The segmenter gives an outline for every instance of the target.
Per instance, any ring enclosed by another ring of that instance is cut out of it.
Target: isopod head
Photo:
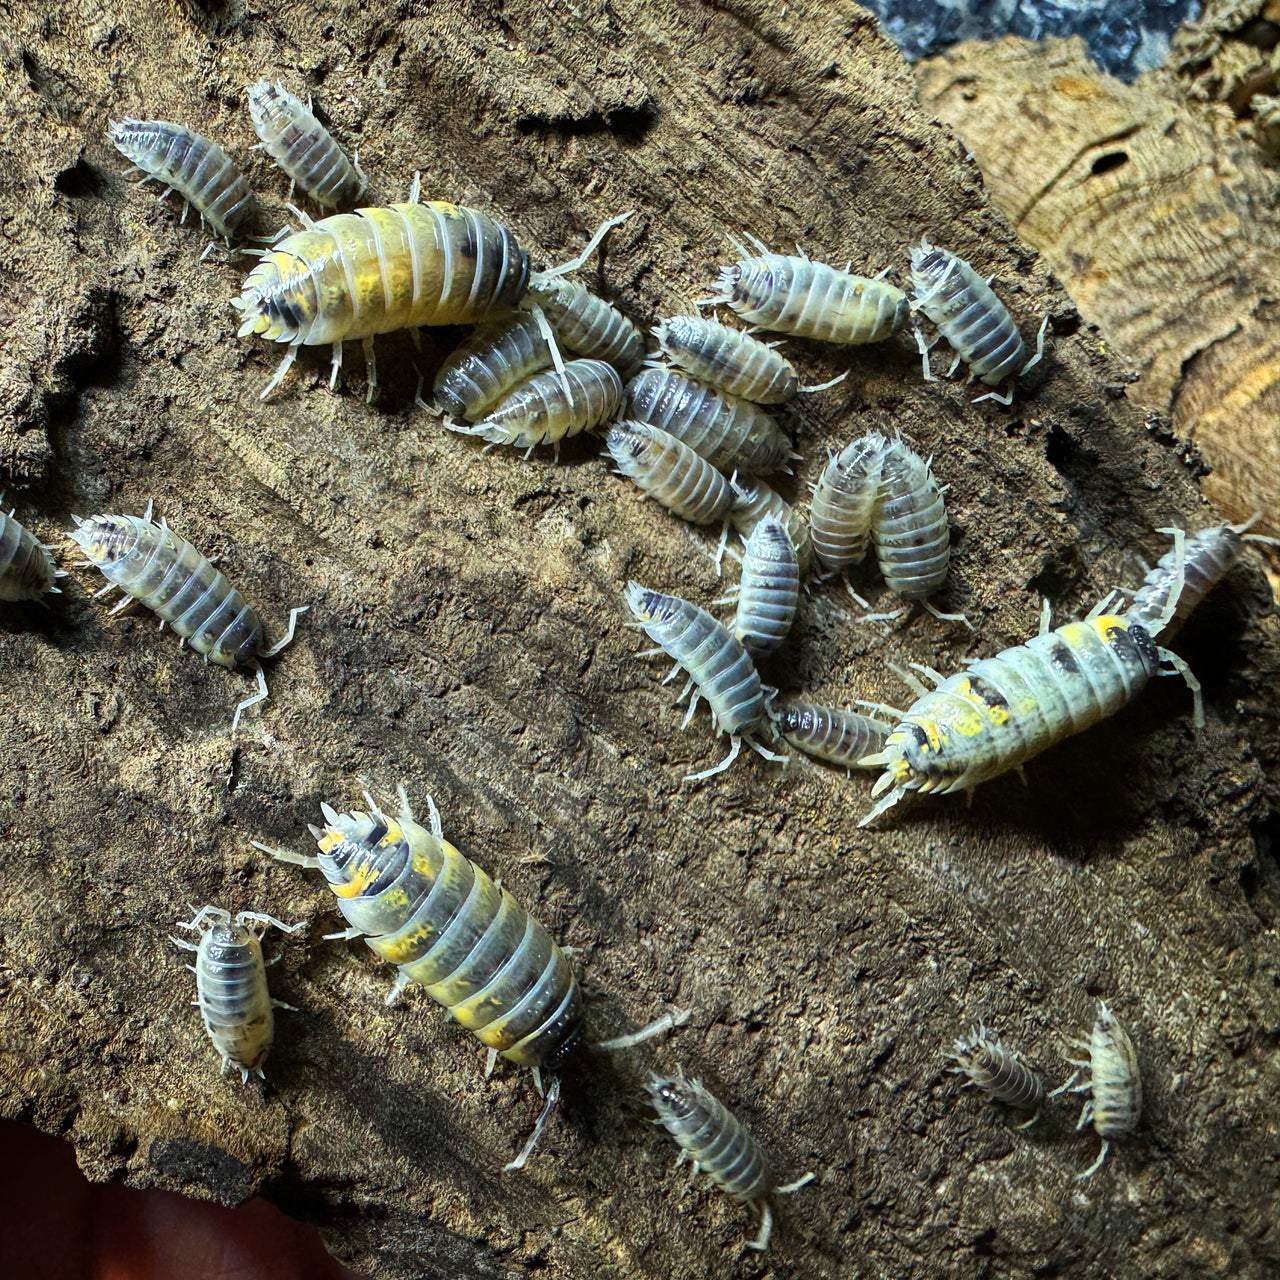
[[[669,623],[674,617],[679,602],[674,598],[644,587],[638,582],[633,580],[628,583],[625,594],[628,605],[636,619],[644,625]]]

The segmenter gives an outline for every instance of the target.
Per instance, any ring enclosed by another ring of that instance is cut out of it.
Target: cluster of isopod
[[[733,607],[723,621],[701,606],[631,581],[624,597],[636,625],[687,675],[687,726],[701,698],[732,745],[722,763],[687,775],[692,782],[722,772],[746,744],[770,762],[790,759],[769,747],[777,740],[839,767],[882,770],[864,825],[912,792],[968,791],[1120,709],[1155,675],[1180,672],[1200,698],[1187,664],[1156,641],[1168,636],[1241,555],[1248,526],[1218,525],[1187,538],[1181,531],[1121,612],[1104,599],[1086,619],[1050,629],[1047,605],[1039,635],[947,678],[921,667],[934,689],[901,670],[918,697],[906,711],[864,703],[873,715],[778,696],[756,669],[784,644],[802,607],[805,578],[819,583],[863,562],[871,549],[888,588],[944,620],[968,621],[930,603],[947,578],[951,542],[943,494],[930,465],[901,438],[870,431],[829,456],[803,513],[765,480],[800,457],[775,413],[799,395],[823,391],[846,375],[809,387],[777,345],[703,315],[668,316],[651,330],[659,350],[651,356],[643,330],[618,308],[569,278],[630,214],[608,219],[573,260],[538,272],[510,230],[477,209],[420,200],[417,179],[405,203],[334,213],[268,240],[234,301],[245,334],[288,346],[263,395],[280,385],[302,346],[331,345],[335,385],[346,340],[363,341],[371,400],[376,383],[373,337],[396,330],[471,323],[475,330],[439,367],[428,406],[450,431],[528,451],[598,430],[617,473],[690,525],[720,530],[719,565],[731,527],[742,540],[740,582],[713,604]],[[435,805],[422,826],[401,789],[399,809],[321,810],[314,855],[256,844],[274,858],[320,871],[349,927],[332,937],[359,938],[398,970],[388,999],[418,985],[498,1058],[529,1068],[547,1102],[511,1169],[525,1164],[559,1099],[559,1068],[575,1052],[627,1050],[685,1022],[689,1014],[670,1010],[634,1032],[589,1044],[580,987],[569,954],[513,895],[446,840]],[[840,346],[885,342],[911,324],[930,381],[930,345],[911,317],[925,315],[993,396],[1009,404],[1014,380],[1042,358],[1045,325],[1030,356],[1008,308],[967,261],[926,241],[910,251],[911,297],[882,277],[864,278],[803,255],[777,255],[753,237],[698,306],[723,306],[754,328]],[[299,606],[279,642],[268,645],[260,617],[206,556],[151,515],[79,517],[69,537],[123,598],[112,612],[140,601],[210,662],[255,670],[258,690],[237,706],[230,727],[268,692],[262,665],[293,640]],[[261,1075],[274,1032],[260,935],[270,925],[292,934],[307,924],[208,905],[177,926],[198,936],[172,941],[195,954],[196,1001],[223,1068]],[[1103,1003],[1073,1077],[1048,1096],[1037,1074],[981,1025],[949,1052],[969,1084],[1024,1112],[1069,1089],[1090,1094],[1077,1128],[1091,1122],[1104,1145],[1087,1178],[1141,1117],[1141,1083],[1133,1043]],[[652,1108],[687,1160],[761,1217],[755,1250],[770,1242],[773,1196],[799,1190],[813,1175],[779,1186],[751,1132],[701,1083],[678,1068],[647,1083]],[[177,192],[227,242],[252,224],[257,204],[246,180],[219,145],[177,124],[129,119],[110,125],[109,140],[145,174]],[[249,111],[262,148],[322,210],[349,209],[368,185],[364,173],[300,99],[264,79],[248,89]],[[0,601],[38,600],[58,590],[52,548],[0,511]]]

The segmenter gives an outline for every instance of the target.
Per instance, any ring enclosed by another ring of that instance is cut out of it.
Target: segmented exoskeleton
[[[920,694],[897,723],[881,751],[862,758],[862,767],[881,766],[886,770],[873,789],[872,797],[884,796],[859,822],[865,826],[911,791],[941,793],[973,790],[978,784],[1022,764],[1045,749],[1117,712],[1137,695],[1153,676],[1180,673],[1193,691],[1196,725],[1204,724],[1198,683],[1182,658],[1156,645],[1145,628],[1104,610],[1110,596],[1087,619],[1050,630],[1048,616],[1043,616],[1040,635],[989,658],[972,661],[966,670],[948,678],[921,667],[938,685],[932,692],[906,672],[899,672]],[[1176,601],[1170,600],[1162,617],[1172,616]]]
[[[519,312],[504,319],[477,327],[468,338],[445,359],[434,380],[433,395],[437,407],[453,417],[468,422],[475,422],[496,405],[522,380],[553,365],[551,348],[535,317],[529,313]]]
[[[889,441],[878,432],[872,432],[853,441],[837,454],[832,454],[818,481],[814,486],[809,518],[814,552],[822,566],[833,572],[861,563],[867,554],[885,459],[890,447]]]
[[[781,404],[793,398],[800,389],[800,378],[793,365],[770,345],[740,330],[697,316],[674,316],[663,320],[651,330],[661,350],[672,362],[703,383],[758,404],[767,405]]]
[[[1012,400],[1012,381],[1025,373],[1042,358],[1047,315],[1039,332],[1036,354],[1026,361],[1026,349],[1012,316],[988,284],[966,261],[945,249],[934,247],[925,239],[910,251],[914,294],[911,308],[921,310],[932,320],[955,351],[957,362],[962,359],[968,364],[972,375],[993,388],[1008,380],[1011,386],[1005,397],[993,391],[977,398],[976,402],[990,398],[1008,405]],[[930,369],[928,349],[918,329],[915,334],[922,356],[925,381],[936,380]]]
[[[58,593],[60,589],[54,585],[56,578],[66,576],[65,572],[56,568],[50,552],[53,548],[42,543],[15,518],[16,508],[7,514],[0,509],[0,601],[13,602],[35,600],[47,593]]]
[[[747,1247],[761,1252],[767,1249],[773,1226],[771,1196],[795,1192],[815,1179],[813,1172],[785,1186],[776,1186],[762,1151],[748,1129],[696,1079],[690,1082],[679,1067],[674,1078],[653,1073],[646,1087],[658,1116],[658,1123],[667,1129],[682,1151],[677,1165],[689,1159],[694,1167],[694,1176],[703,1171],[730,1196],[751,1206],[761,1217],[760,1232]]]
[[[555,278],[530,290],[525,305],[536,304],[543,310],[559,341],[568,349],[585,357],[603,360],[614,366],[628,378],[644,360],[646,346],[643,331],[615,306],[593,294],[581,283]]]
[[[1013,1051],[1006,1048],[998,1037],[979,1024],[971,1030],[967,1038],[961,1037],[954,1040],[951,1050],[943,1053],[958,1064],[951,1072],[967,1077],[965,1086],[981,1089],[991,1097],[1021,1110],[1034,1110],[1035,1114],[1020,1127],[1028,1127],[1037,1117],[1045,1096],[1042,1081]]]
[[[175,945],[196,953],[196,963],[188,967],[196,974],[197,998],[193,1003],[200,1008],[205,1028],[221,1058],[223,1075],[229,1066],[239,1069],[246,1084],[252,1071],[263,1078],[262,1067],[273,1043],[273,1007],[290,1008],[270,998],[259,936],[248,925],[275,926],[290,934],[305,927],[306,920],[290,926],[269,915],[242,911],[233,918],[228,910],[206,905],[189,921],[176,925],[200,933],[199,944],[170,936]]]
[[[231,729],[234,735],[242,712],[270,696],[260,660],[274,657],[293,641],[297,617],[310,606],[291,609],[288,631],[279,642],[267,649],[260,617],[214,565],[188,542],[172,531],[163,519],[158,525],[151,521],[152,503],[143,516],[99,515],[86,519],[73,516],[78,528],[68,535],[87,555],[85,564],[99,568],[109,584],[94,594],[99,597],[118,587],[125,596],[110,612],[117,613],[136,600],[159,615],[162,629],[165,622],[207,660],[229,669],[245,664],[255,667],[259,690],[237,704]]]
[[[753,235],[747,237],[758,250],[755,256],[732,237],[728,238],[741,260],[721,270],[715,296],[697,301],[698,306],[726,304],[745,320],[764,329],[844,345],[882,342],[907,325],[910,310],[904,293],[882,279],[868,279],[804,257],[775,254]]]
[[[619,413],[623,400],[623,383],[613,367],[602,361],[582,359],[567,362],[561,372],[549,371],[531,376],[516,386],[484,419],[470,426],[446,421],[447,428],[460,434],[479,437],[491,443],[526,449],[526,456],[540,444],[555,444],[557,459],[560,441],[608,423]]]
[[[808,755],[844,767],[849,774],[855,768],[865,767],[859,761],[869,753],[880,750],[892,728],[888,722],[845,709],[824,706],[800,700],[790,700],[771,712],[774,723],[787,742]]]
[[[264,79],[248,87],[247,98],[252,123],[264,149],[291,178],[289,198],[292,199],[295,184],[310,195],[321,207],[338,209],[354,203],[365,189],[368,180],[358,165],[358,152],[354,161],[349,160],[342,148],[312,112],[310,100],[305,104],[278,82],[272,83]]]
[[[1089,1177],[1102,1165],[1109,1150],[1111,1139],[1124,1136],[1134,1131],[1140,1120],[1142,1104],[1142,1088],[1138,1063],[1132,1040],[1104,1002],[1099,1001],[1099,1010],[1088,1039],[1076,1039],[1074,1044],[1088,1054],[1085,1060],[1068,1059],[1078,1068],[1067,1082],[1048,1096],[1053,1097],[1065,1092],[1092,1093],[1085,1103],[1076,1129],[1092,1121],[1095,1131],[1104,1141],[1096,1161],[1076,1179],[1083,1180]],[[1084,1068],[1089,1068],[1091,1078],[1080,1085],[1073,1084]]]
[[[691,448],[665,431],[644,422],[625,421],[610,428],[605,437],[605,443],[621,474],[628,476],[646,494],[680,517],[696,525],[710,525],[724,521],[734,501],[729,482],[721,473]]]
[[[707,699],[716,731],[729,734],[731,741],[731,752],[719,765],[685,776],[685,781],[701,780],[726,770],[737,756],[744,741],[767,760],[787,763],[788,757],[770,752],[754,736],[769,727],[765,690],[745,648],[710,613],[678,597],[649,590],[632,580],[625,591],[628,605],[641,628],[660,646],[637,656],[647,656],[665,651],[677,664],[667,680],[683,669],[690,677],[676,704],[692,693],[689,707],[681,728],[685,728],[693,717],[700,696]]]
[[[789,504],[762,479],[730,479],[736,500],[729,514],[734,529],[746,540],[766,515],[772,515],[782,521],[795,549],[799,568],[802,575],[808,572],[813,554],[813,546],[809,526],[803,515]]]
[[[950,554],[949,528],[942,495],[929,463],[922,459],[900,439],[893,440],[885,451],[871,533],[881,573],[890,589],[906,600],[922,601],[940,587],[946,578]]]
[[[583,1038],[582,995],[569,959],[543,926],[483,870],[444,839],[438,811],[429,797],[430,831],[416,823],[403,787],[399,788],[400,814],[386,814],[366,792],[367,811],[341,813],[322,803],[325,825],[309,827],[320,848],[319,857],[308,857],[255,842],[256,847],[282,861],[321,870],[350,928],[332,937],[364,937],[368,947],[399,968],[387,1004],[409,985],[422,985],[429,996],[489,1048],[486,1076],[500,1057],[531,1068],[541,1091],[541,1070],[556,1071]],[[667,1015],[636,1033],[594,1046],[607,1049],[628,1047],[683,1021],[688,1014]],[[559,1098],[559,1077],[555,1077],[533,1134],[508,1169],[523,1167]]]
[[[162,197],[176,190],[213,230],[229,242],[233,234],[251,217],[256,202],[245,178],[217,144],[179,124],[163,121],[144,121],[128,118],[120,122],[109,122],[108,139],[136,167],[125,174],[145,173],[142,184],[154,178],[168,185]]]
[[[675,370],[666,368],[649,368],[634,378],[627,384],[628,416],[661,428],[694,449],[711,464],[727,474],[737,471],[746,474],[768,473],[783,468],[794,455],[790,441],[772,417],[751,402],[707,386]]]
[[[737,601],[732,633],[752,656],[768,654],[780,647],[793,625],[799,602],[800,573],[796,552],[783,523],[772,515],[765,517],[746,540],[739,584],[727,598]]]

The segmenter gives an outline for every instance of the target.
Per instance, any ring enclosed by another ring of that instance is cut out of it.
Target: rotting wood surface
[[[369,408],[355,348],[339,395],[326,390],[327,352],[307,353],[272,402],[256,399],[280,351],[235,339],[231,298],[245,271],[151,194],[130,184],[102,133],[124,113],[181,119],[249,160],[244,85],[266,73],[307,88],[389,200],[421,169],[426,191],[498,213],[546,265],[572,253],[605,215],[636,209],[595,284],[644,322],[679,309],[713,277],[727,228],[902,276],[907,246],[926,233],[995,277],[1027,336],[1050,314],[1050,349],[1007,412],[954,381],[925,385],[911,338],[844,353],[789,343],[808,382],[851,368],[850,380],[798,409],[798,494],[833,446],[866,429],[899,430],[937,463],[958,537],[947,606],[967,610],[978,635],[917,614],[886,639],[833,583],[814,589],[795,637],[767,671],[788,692],[901,700],[886,661],[925,661],[945,671],[1031,634],[1043,590],[1061,618],[1081,610],[1164,546],[1154,527],[1208,522],[1183,445],[1124,399],[1130,375],[990,203],[961,143],[919,111],[909,68],[854,5],[531,4],[295,9],[277,14],[126,4],[107,20],[95,6],[8,17],[3,41],[5,342],[0,480],[47,538],[77,511],[158,509],[209,554],[278,628],[293,603],[310,603],[297,643],[271,667],[272,698],[229,740],[230,711],[249,681],[205,665],[139,613],[110,618],[79,570],[52,604],[0,614],[1,1062],[2,1111],[70,1139],[87,1174],[236,1202],[258,1191],[320,1228],[349,1265],[391,1277],[824,1277],[1269,1275],[1276,1268],[1277,874],[1264,761],[1276,759],[1277,628],[1257,569],[1237,569],[1177,642],[1206,681],[1210,724],[1193,734],[1185,688],[1163,680],[1112,722],[964,801],[921,803],[882,830],[856,830],[870,786],[798,760],[784,773],[753,758],[698,790],[680,785],[689,763],[719,758],[704,716],[683,736],[658,667],[636,660],[620,592],[628,576],[705,603],[723,588],[693,534],[607,474],[590,440],[566,446],[559,467],[448,437],[411,405],[417,365],[429,376],[456,334],[378,339],[382,387]],[[537,1111],[527,1076],[482,1077],[483,1052],[420,994],[384,1008],[391,972],[360,944],[322,941],[340,923],[315,875],[264,862],[250,838],[302,848],[321,799],[345,806],[399,781],[440,803],[447,834],[578,949],[596,1038],[683,1004],[695,1022],[634,1059],[586,1060],[527,1172],[500,1175]],[[1023,1132],[944,1073],[943,1044],[982,1017],[1055,1083],[1098,994],[1133,1032],[1147,1093],[1143,1126],[1088,1184],[1072,1181],[1098,1150],[1064,1106]],[[273,991],[300,1011],[282,1014],[263,1091],[219,1079],[170,930],[186,903],[314,918],[298,939],[270,939]],[[747,1253],[748,1212],[672,1170],[673,1148],[646,1122],[639,1082],[648,1060],[697,1072],[757,1132],[784,1178],[814,1169],[819,1183],[784,1201],[768,1259]],[[254,153],[253,182],[280,221],[286,181]]]

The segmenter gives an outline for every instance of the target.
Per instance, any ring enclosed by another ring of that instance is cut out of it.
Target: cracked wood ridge
[[[889,637],[855,622],[836,584],[818,587],[766,678],[822,701],[902,698],[885,663],[914,660],[947,671],[1033,633],[1042,592],[1066,618],[1163,551],[1155,527],[1213,520],[1179,442],[1120,393],[1130,374],[997,210],[959,140],[916,106],[914,76],[855,5],[627,3],[310,7],[95,6],[75,0],[43,19],[21,8],[6,17],[5,313],[0,391],[0,484],[46,542],[88,511],[156,509],[219,565],[277,631],[293,604],[313,606],[234,745],[228,720],[249,681],[203,663],[135,611],[109,618],[79,569],[52,605],[0,612],[1,1110],[70,1139],[87,1174],[235,1202],[258,1192],[319,1227],[349,1265],[391,1277],[499,1277],[541,1268],[562,1280],[759,1275],[746,1209],[687,1182],[642,1104],[645,1068],[685,1065],[754,1130],[784,1180],[812,1169],[819,1181],[781,1204],[767,1264],[775,1277],[1269,1275],[1277,1265],[1274,1163],[1277,873],[1271,850],[1279,646],[1264,581],[1252,561],[1233,572],[1176,642],[1205,681],[1210,724],[1193,734],[1185,691],[1164,680],[1113,721],[979,793],[974,804],[924,801],[884,830],[856,830],[870,785],[797,760],[784,773],[754,758],[698,790],[679,778],[721,755],[702,715],[685,735],[655,668],[636,660],[621,591],[630,577],[704,604],[724,589],[690,532],[607,474],[593,441],[570,441],[557,468],[449,437],[412,405],[418,369],[430,379],[457,332],[379,338],[380,390],[368,407],[355,348],[339,395],[326,391],[327,353],[306,352],[272,402],[256,398],[280,352],[233,338],[242,259],[213,252],[173,206],[128,183],[103,131],[122,114],[176,119],[214,138],[245,166],[277,227],[287,183],[252,145],[243,88],[265,74],[306,92],[388,201],[422,169],[425,191],[499,215],[544,266],[570,255],[605,216],[635,207],[592,284],[644,325],[681,310],[715,277],[726,228],[904,278],[907,247],[925,234],[994,276],[1026,337],[1050,314],[1050,347],[1007,413],[954,381],[925,385],[911,338],[844,351],[787,343],[806,383],[852,374],[795,411],[798,497],[834,447],[859,432],[901,430],[946,484],[957,548],[946,602],[978,623],[977,636],[920,614]],[[323,941],[340,923],[316,875],[265,861],[249,840],[303,849],[322,799],[342,808],[404,780],[417,807],[434,794],[448,835],[579,953],[592,1040],[638,1024],[673,1002],[697,1010],[691,1025],[618,1062],[587,1055],[529,1168],[501,1176],[537,1112],[527,1075],[483,1076],[483,1051],[419,992],[384,1008],[391,973],[361,944]],[[1072,1181],[1098,1151],[1064,1110],[1023,1131],[957,1087],[941,1051],[981,1019],[1052,1083],[1100,994],[1133,1034],[1148,1102],[1141,1126],[1083,1189]],[[221,1079],[169,932],[188,902],[313,921],[299,936],[270,939],[272,993],[285,1002],[263,1090]],[[891,603],[870,573],[854,585]]]

